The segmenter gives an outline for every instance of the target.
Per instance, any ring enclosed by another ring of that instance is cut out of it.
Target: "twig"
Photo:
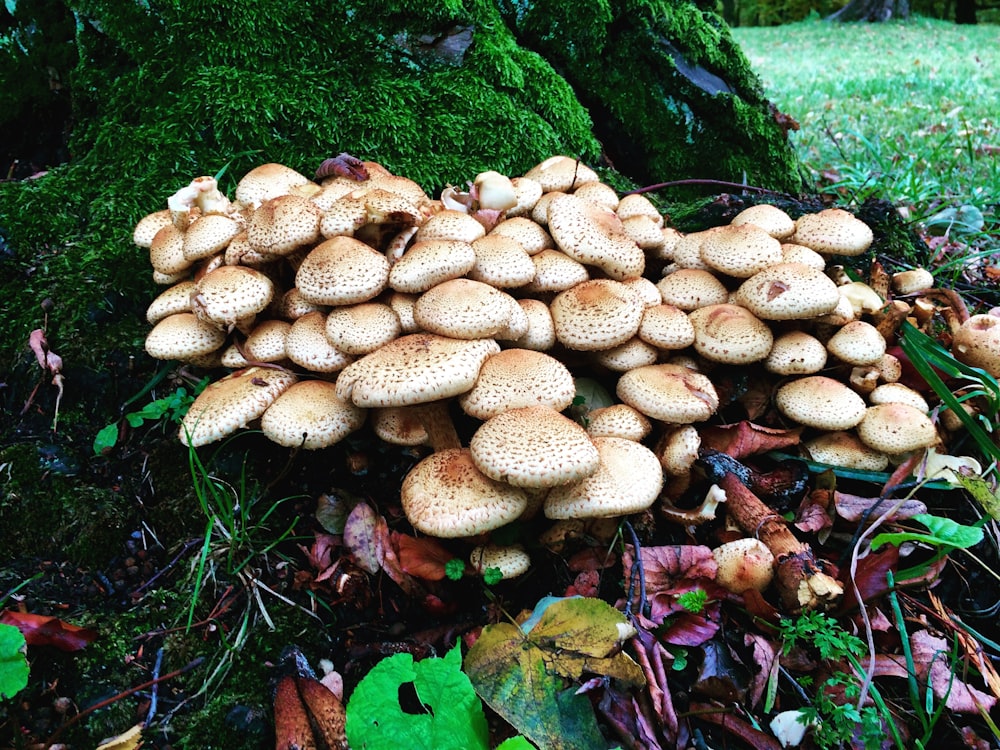
[[[634,529],[630,522],[626,520],[623,524],[630,534],[634,550],[634,558],[630,574],[629,591],[624,613],[626,617],[630,617],[636,577],[638,576],[640,593],[639,610],[644,616],[649,617],[651,612],[650,605],[647,598],[644,569],[641,557],[641,545]]]
[[[158,697],[158,683],[154,682],[151,691],[150,704],[145,722],[146,726],[150,724],[156,712]],[[152,675],[155,681],[159,677],[163,656],[163,648],[161,647],[157,652]]]
[[[205,657],[198,657],[183,667],[160,677],[153,679],[101,701],[89,707],[72,717],[55,731],[44,743],[45,747],[51,746],[63,733],[67,729],[84,717],[98,710],[169,679],[179,676],[201,665]]]
[[[733,182],[711,179],[702,179],[690,178],[685,179],[663,182],[638,188],[624,193],[624,195],[639,194],[676,186],[697,185],[735,189],[782,197],[792,200],[796,200],[792,195],[770,189]]]

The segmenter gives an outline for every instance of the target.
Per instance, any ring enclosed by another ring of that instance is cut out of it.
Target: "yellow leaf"
[[[140,723],[134,726],[125,732],[115,737],[103,741],[97,750],[138,750],[142,743],[141,731],[144,725]]]

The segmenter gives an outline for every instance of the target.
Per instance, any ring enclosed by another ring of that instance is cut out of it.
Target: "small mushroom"
[[[774,576],[774,556],[769,548],[761,541],[752,537],[745,537],[721,545],[712,550],[712,555],[717,565],[716,582],[732,593],[741,594],[750,589],[762,592],[771,584]]]
[[[472,551],[469,558],[472,567],[480,576],[488,569],[498,570],[504,580],[517,577],[527,572],[530,567],[530,557],[521,545],[500,546],[493,544],[476,546]]]

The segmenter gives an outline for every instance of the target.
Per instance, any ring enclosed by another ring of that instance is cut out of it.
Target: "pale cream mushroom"
[[[286,195],[270,199],[262,203],[252,214],[247,226],[247,239],[251,247],[258,252],[276,255],[286,255],[299,248],[316,242],[320,236],[321,209],[308,199],[294,195]]]
[[[292,326],[290,322],[281,320],[269,319],[256,324],[244,343],[243,348],[245,357],[248,361],[274,363],[287,359],[286,346],[286,340]]]
[[[432,240],[456,240],[470,243],[485,235],[486,231],[483,225],[470,215],[457,210],[445,209],[433,215],[421,225],[414,238],[418,242]]]
[[[848,386],[835,379],[818,375],[813,375],[797,379],[785,384],[778,389],[775,395],[775,404],[783,415],[799,424],[826,430],[845,430],[856,426],[865,415],[866,405],[863,399]]]
[[[171,286],[159,294],[148,307],[146,313],[147,322],[153,325],[169,315],[184,312],[191,312],[190,296],[195,286],[195,282],[191,280],[185,280]]]
[[[883,452],[868,447],[852,432],[838,430],[821,434],[804,442],[803,446],[811,460],[824,464],[846,468],[871,471],[882,471],[888,466],[888,456]]]
[[[540,351],[545,351],[552,348],[556,342],[556,334],[549,306],[537,299],[526,298],[517,300],[518,304],[524,312],[528,322],[527,332],[512,342],[515,347]]]
[[[355,305],[335,307],[327,314],[325,331],[327,338],[336,349],[352,356],[362,356],[397,338],[402,333],[399,317],[389,305],[378,302],[368,302]]]
[[[504,331],[511,319],[516,303],[509,295],[487,284],[469,279],[462,278],[441,282],[419,296],[415,304],[413,314],[415,323],[423,329],[432,333],[459,339],[480,339],[494,337]]]
[[[157,231],[150,242],[149,249],[149,261],[155,272],[167,276],[186,273],[194,263],[185,257],[183,251],[184,233],[172,224],[168,224]]]
[[[618,437],[638,441],[645,439],[651,433],[652,425],[648,418],[636,409],[626,404],[620,403],[594,409],[586,413],[584,420],[585,428],[590,438],[603,437]]]
[[[717,231],[705,235],[700,244],[699,250],[702,261],[713,271],[737,278],[748,278],[761,271],[782,261],[781,243],[763,229],[753,224],[731,225],[719,227]]]
[[[352,403],[338,398],[334,383],[318,380],[298,381],[287,389],[266,409],[261,418],[261,428],[264,435],[270,440],[283,446],[308,450],[317,450],[334,444],[361,427],[365,419],[366,412]]]
[[[288,358],[297,365],[313,372],[333,373],[341,370],[351,363],[353,358],[335,347],[326,336],[326,313],[317,311],[305,314],[294,321],[285,338],[285,350]]]
[[[781,375],[807,375],[817,373],[825,367],[827,359],[827,350],[823,343],[813,336],[803,331],[789,331],[776,338],[768,355],[763,362],[766,371]]]
[[[991,314],[977,314],[964,321],[953,336],[952,351],[955,357],[964,363],[984,370],[994,377],[1000,377],[1000,318]]]
[[[700,269],[679,269],[663,277],[656,285],[660,292],[664,303],[688,312],[707,305],[726,303],[729,298],[729,291],[721,281],[709,271]]]
[[[571,258],[561,251],[553,249],[546,249],[530,257],[535,268],[535,274],[532,281],[520,288],[518,292],[533,294],[547,292],[561,292],[589,279],[589,272],[583,264]]]
[[[407,293],[422,293],[442,282],[462,277],[472,269],[476,261],[476,256],[471,244],[465,241],[440,239],[416,242],[393,264],[388,277],[388,286],[394,290]]]
[[[267,308],[274,296],[274,285],[270,278],[256,270],[241,266],[219,266],[199,279],[192,295],[192,309],[198,317],[221,327],[232,327],[252,318]]]
[[[369,301],[382,292],[387,286],[390,270],[389,263],[383,255],[367,245],[353,238],[340,236],[329,239],[314,247],[303,260],[296,273],[295,285],[305,300],[321,305],[343,305]]]
[[[576,393],[575,381],[566,366],[557,359],[542,352],[511,347],[487,358],[480,369],[475,385],[468,391],[458,397],[459,406],[468,414],[483,421],[510,409],[528,406],[547,406],[561,412],[571,405]]]
[[[720,403],[713,384],[707,376],[675,364],[658,364],[641,367],[625,373],[620,377],[616,387],[616,393],[619,399],[649,417],[673,424],[687,424],[706,420],[714,414]]]
[[[515,240],[529,255],[535,255],[543,250],[556,248],[554,242],[546,229],[537,223],[526,217],[513,217],[501,222],[489,232],[487,236],[501,236]]]
[[[474,264],[467,273],[469,279],[489,284],[497,288],[510,288],[521,287],[535,279],[536,270],[530,256],[515,239],[492,233],[472,242],[471,246],[474,251]]]
[[[562,155],[556,155],[546,159],[526,172],[524,176],[538,183],[545,193],[553,191],[569,191],[582,184],[599,179],[598,175],[589,167],[577,159]]]
[[[183,234],[182,250],[185,260],[193,262],[210,257],[225,250],[229,244],[241,231],[240,223],[230,216],[219,214],[208,214],[199,217],[193,221]]]
[[[907,271],[898,272],[892,275],[891,281],[892,287],[896,293],[903,295],[913,294],[933,288],[935,284],[935,280],[933,274],[925,268],[915,268]]]
[[[642,340],[660,349],[668,351],[684,349],[694,343],[695,337],[694,328],[688,316],[680,308],[667,304],[659,304],[645,309],[637,334]]]
[[[773,342],[773,335],[769,327],[749,310],[738,305],[721,304],[702,307],[687,314],[694,331],[693,348],[703,357],[711,361],[729,364],[743,364],[763,360],[770,352]]]
[[[909,404],[899,403],[885,403],[868,407],[856,429],[858,436],[864,444],[875,450],[891,455],[897,455],[929,447],[937,443],[939,439],[933,423],[929,417],[919,409]]]
[[[630,289],[619,282],[608,279],[593,279],[581,283],[557,295],[550,305],[556,336],[560,343],[570,349],[586,351],[595,351],[612,348],[629,340],[638,332],[644,308]]]
[[[612,187],[602,182],[596,180],[592,180],[578,185],[572,190],[573,194],[581,198],[585,199],[609,209],[613,211],[617,210],[621,201],[617,193]]]
[[[796,220],[796,226],[792,241],[806,246],[825,255],[859,256],[867,251],[873,240],[873,233],[869,226],[849,212],[838,208],[829,208],[815,213],[803,215]]]
[[[761,541],[752,537],[745,537],[721,545],[712,550],[712,555],[717,565],[716,582],[732,593],[741,594],[751,589],[762,592],[770,585],[773,579],[775,558],[770,549]]]
[[[639,367],[656,363],[659,358],[659,349],[636,336],[627,341],[609,349],[604,349],[593,353],[593,362],[614,372],[626,372]]]
[[[506,210],[506,216],[508,221],[512,218],[519,218],[528,216],[543,193],[541,185],[535,180],[523,176],[511,178],[511,181],[517,201],[516,205]]]
[[[828,313],[835,309],[840,297],[835,283],[821,271],[806,265],[797,263],[778,263],[755,274],[743,282],[734,295],[733,302],[749,309],[758,317],[765,320],[784,320],[807,319]]]
[[[886,351],[886,343],[884,338],[874,326],[864,321],[856,320],[848,323],[841,327],[827,342],[826,346],[828,351],[840,360],[851,365],[874,365],[880,363]]]
[[[148,214],[138,221],[133,231],[133,241],[135,245],[141,248],[147,249],[151,246],[153,238],[159,230],[168,225],[172,225],[171,214],[167,208]]]
[[[548,207],[548,230],[559,249],[581,263],[599,268],[609,277],[619,281],[641,276],[645,267],[645,256],[642,250],[625,231],[620,220],[612,211],[570,194],[560,194],[551,200]]]
[[[930,408],[925,398],[917,391],[898,382],[882,383],[874,388],[868,396],[869,402],[873,405],[885,403],[906,403],[918,409],[925,414],[929,412]]]
[[[791,236],[795,231],[795,223],[786,212],[774,205],[761,203],[744,209],[733,218],[730,223],[734,225],[752,224],[767,232],[771,236],[779,240],[783,240]]]
[[[169,315],[160,320],[147,335],[145,341],[145,348],[148,354],[156,359],[186,361],[216,352],[225,342],[226,333],[211,323],[202,321],[191,312],[182,312]]]
[[[530,567],[530,557],[521,545],[511,545],[503,546],[492,544],[476,546],[469,555],[470,564],[475,572],[481,575],[490,569],[499,571],[502,579],[509,579],[517,577],[525,573]]]
[[[277,163],[267,163],[254,168],[244,175],[236,186],[235,197],[240,204],[251,208],[255,208],[268,199],[288,194],[295,188],[314,183],[306,177],[293,169]]]

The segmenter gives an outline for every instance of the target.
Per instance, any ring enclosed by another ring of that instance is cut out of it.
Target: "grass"
[[[837,192],[846,203],[872,196],[890,199],[931,234],[961,236],[970,253],[988,254],[1000,250],[1000,62],[996,25],[959,26],[946,22],[917,18],[905,23],[867,24],[832,24],[817,19],[778,27],[743,27],[732,30],[777,108],[799,122],[800,130],[790,134],[817,189]]]

